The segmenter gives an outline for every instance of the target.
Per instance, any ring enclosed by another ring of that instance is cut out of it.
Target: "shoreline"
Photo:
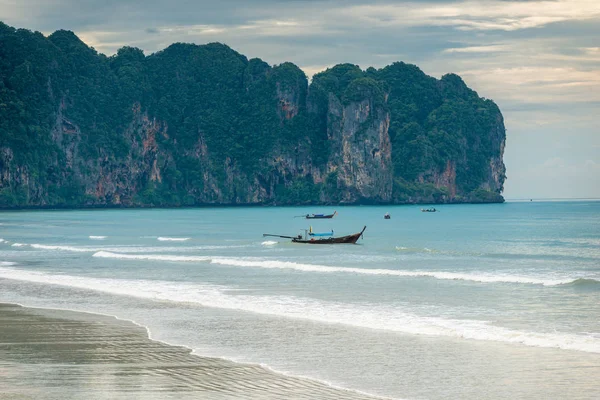
[[[120,204],[70,205],[34,205],[8,206],[0,206],[0,211],[33,211],[40,210],[44,211],[57,210],[114,210],[161,209],[190,209],[221,208],[225,209],[232,208],[267,208],[288,207],[292,208],[297,207],[345,207],[368,206],[376,206],[385,207],[396,206],[459,205],[505,204],[508,201],[502,197],[502,200],[494,201],[453,201],[431,202],[365,202],[343,203],[317,203],[295,204],[259,203],[248,203],[214,204],[210,203],[190,205],[148,205],[137,204],[126,205]]]
[[[445,206],[468,205],[486,205],[516,203],[567,203],[600,202],[600,198],[522,198],[503,198],[503,201],[459,202],[455,201],[451,202],[413,202],[391,203],[349,203],[337,204],[319,203],[297,204],[259,204],[255,203],[239,204],[206,204],[173,206],[165,205],[158,206],[144,205],[82,205],[78,206],[56,205],[40,206],[42,205],[18,206],[0,206],[0,212],[39,211],[84,211],[107,210],[182,210],[205,209],[224,209],[247,208],[294,208],[317,207],[362,207],[367,206],[371,207],[424,206]]]
[[[227,359],[202,356],[185,346],[171,344],[153,339],[149,328],[134,321],[100,313],[54,308],[33,307],[0,301],[0,370],[10,370],[11,374],[0,383],[0,392],[20,398],[74,398],[106,395],[110,398],[129,398],[138,396],[161,399],[173,394],[178,399],[189,395],[195,398],[200,394],[205,398],[232,399],[244,398],[271,399],[321,398],[326,399],[382,399],[386,398],[334,386],[322,381],[280,373],[262,365],[238,363]]]

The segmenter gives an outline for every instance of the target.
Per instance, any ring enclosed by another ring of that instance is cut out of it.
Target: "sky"
[[[416,64],[427,74],[438,78],[447,73],[457,73],[481,96],[495,101],[503,113],[507,130],[507,139],[504,160],[508,170],[504,194],[507,199],[538,198],[600,198],[600,0],[500,0],[466,1],[436,0],[411,1],[305,0],[102,0],[0,0],[0,20],[15,27],[39,31],[47,35],[58,29],[73,30],[85,43],[110,56],[124,45],[140,47],[147,55],[165,48],[173,42],[206,43],[221,41],[249,58],[258,57],[272,65],[290,61],[302,68],[309,78],[315,73],[339,63],[354,63],[365,69],[371,66],[380,68],[397,61]]]

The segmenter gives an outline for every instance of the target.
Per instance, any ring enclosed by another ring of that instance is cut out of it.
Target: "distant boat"
[[[313,237],[310,239],[306,233],[303,238],[302,234],[295,237],[271,234],[263,234],[263,238],[267,236],[285,238],[292,239],[292,242],[296,243],[311,244],[355,244],[358,240],[363,234],[366,229],[365,225],[361,232],[349,235],[338,237],[332,237],[316,239]]]
[[[305,217],[307,219],[329,219],[334,217],[337,213],[337,211],[335,211],[333,212],[335,213],[326,215],[327,214],[306,214]]]
[[[439,211],[434,208],[429,208],[427,209],[421,209],[421,212],[437,212]]]
[[[384,219],[391,219],[391,217],[389,213],[387,213],[384,215]]]

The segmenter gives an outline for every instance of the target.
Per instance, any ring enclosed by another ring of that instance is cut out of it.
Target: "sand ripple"
[[[372,397],[331,387],[319,382],[277,374],[256,365],[239,364],[220,359],[199,357],[191,354],[187,348],[168,345],[148,339],[146,329],[128,322],[98,315],[66,311],[26,308],[14,305],[0,304],[0,372],[9,371],[0,382],[0,393],[28,398],[127,398],[162,399],[166,398],[243,399],[368,399]]]

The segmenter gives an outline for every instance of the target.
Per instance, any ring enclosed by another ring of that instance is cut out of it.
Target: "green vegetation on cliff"
[[[457,75],[449,74],[440,80],[427,76],[418,67],[398,62],[381,69],[362,69],[352,64],[342,64],[315,75],[310,86],[304,73],[291,62],[272,67],[258,58],[249,59],[222,44],[197,45],[178,43],[147,57],[137,48],[123,47],[111,58],[98,53],[68,31],[58,31],[45,38],[41,33],[10,27],[0,22],[0,207],[43,206],[145,206],[215,204],[285,204],[355,202],[419,202],[502,201],[501,192],[505,177],[502,159],[505,136],[502,115],[493,101],[480,98]],[[362,178],[353,180],[348,171]]]

